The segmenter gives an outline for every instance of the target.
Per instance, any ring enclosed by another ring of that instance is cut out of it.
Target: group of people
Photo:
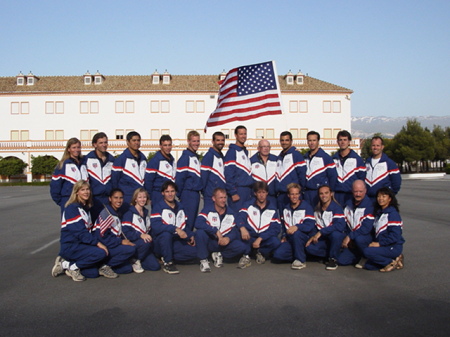
[[[212,137],[212,145],[201,160],[197,152],[200,145],[200,135],[195,131],[188,132],[187,140],[188,146],[177,162],[172,155],[172,138],[165,134],[159,139],[160,149],[149,162],[140,150],[141,136],[134,131],[127,134],[127,147],[117,159],[107,152],[108,138],[105,133],[97,133],[92,140],[93,150],[87,156],[81,157],[81,142],[75,138],[70,139],[52,177],[50,192],[53,199],[62,209],[60,252],[52,269],[53,277],[65,273],[75,281],[100,276],[114,278],[123,273],[163,270],[171,275],[179,273],[175,263],[200,261],[200,272],[211,272],[210,259],[217,268],[223,267],[223,262],[236,260],[240,269],[250,267],[253,256],[260,265],[267,260],[291,263],[291,269],[305,269],[307,257],[325,258],[326,270],[334,270],[340,265],[354,265],[358,268],[387,272],[403,268],[403,250],[402,223],[396,197],[402,183],[399,168],[383,151],[383,139],[375,136],[371,141],[372,156],[365,163],[359,155],[349,147],[352,138],[348,131],[340,131],[337,136],[338,150],[332,157],[320,148],[320,134],[314,131],[307,133],[308,152],[304,156],[294,147],[292,134],[287,130],[280,134],[281,153],[277,156],[271,153],[269,141],[262,139],[258,144],[258,152],[250,157],[246,148],[247,130],[242,125],[235,128],[235,141],[224,155],[225,135],[221,132],[215,132]],[[203,197],[203,209],[199,209]]]

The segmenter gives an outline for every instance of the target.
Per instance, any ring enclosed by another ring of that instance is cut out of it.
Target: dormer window
[[[222,81],[226,78],[226,73],[224,69],[219,75],[219,80]]]
[[[166,85],[170,84],[170,80],[171,76],[167,71],[168,70],[166,70],[163,75],[163,84],[168,84]]]
[[[158,72],[157,71],[156,69],[155,71],[152,75],[152,84],[159,84],[160,80],[160,76]]]
[[[297,74],[296,79],[297,84],[299,85],[303,85],[304,83],[304,77],[303,72],[302,74],[300,70]]]
[[[103,75],[102,75],[97,71],[95,75],[94,76],[94,83],[95,85],[99,85],[103,83],[104,78]]]
[[[25,83],[25,77],[23,73],[21,71],[16,77],[16,84],[20,86],[23,86]]]
[[[84,84],[86,85],[90,85],[92,82],[92,76],[89,72],[88,70],[84,75]]]
[[[32,73],[31,71],[27,76],[27,85],[34,85],[36,81],[36,78]]]
[[[285,75],[286,81],[286,83],[289,85],[293,85],[294,83],[294,76],[290,70],[286,76]]]

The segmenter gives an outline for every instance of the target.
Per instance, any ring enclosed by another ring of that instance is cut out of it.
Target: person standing
[[[245,143],[247,139],[247,130],[245,126],[240,125],[236,127],[234,132],[236,140],[235,144],[230,144],[224,159],[225,165],[224,174],[225,172],[226,187],[228,198],[228,206],[232,208],[234,211],[238,212],[246,202],[252,198],[252,191],[253,179],[251,175],[251,164],[248,155],[248,151],[245,146]]]
[[[67,142],[62,158],[58,163],[54,171],[50,185],[50,193],[53,200],[61,209],[61,214],[63,213],[66,203],[71,195],[73,188],[77,181],[82,180],[86,180],[88,176],[86,169],[82,164],[81,143],[77,138],[70,138]]]
[[[305,158],[307,170],[306,173],[306,182],[304,192],[304,199],[308,201],[311,205],[315,205],[319,202],[318,189],[322,186],[327,185],[334,191],[335,186],[337,179],[336,166],[332,158],[319,146],[320,142],[320,134],[314,130],[307,133],[307,142],[310,150],[307,153]]]
[[[162,186],[165,181],[170,181],[175,182],[176,167],[176,163],[171,153],[172,149],[172,138],[168,135],[162,135],[159,141],[160,149],[148,163],[145,175],[145,187],[149,194],[152,204],[155,204],[162,200],[161,189]]]
[[[201,169],[199,157],[197,151],[200,145],[200,134],[194,130],[189,132],[187,137],[188,147],[182,154],[177,163],[177,169],[175,182],[178,188],[177,196],[184,206],[187,218],[186,224],[188,229],[192,231],[198,212],[200,200],[200,191],[202,190]]]
[[[282,150],[277,159],[277,183],[276,187],[278,195],[277,203],[280,214],[282,213],[284,208],[290,201],[287,195],[287,186],[292,183],[299,184],[302,189],[305,187],[306,179],[306,164],[302,154],[293,146],[293,140],[291,132],[287,131],[283,131],[280,135],[280,143]]]
[[[95,222],[99,214],[109,202],[109,194],[112,189],[111,176],[114,157],[107,151],[108,147],[108,136],[103,132],[95,134],[92,139],[92,143],[94,150],[88,153],[83,159],[83,164],[86,168],[93,195],[93,206],[90,211],[93,222]]]
[[[336,165],[337,179],[335,186],[335,199],[344,208],[348,200],[351,200],[353,195],[352,190],[352,186],[353,182],[359,179],[364,181],[366,176],[366,167],[362,158],[353,150],[349,147],[353,136],[346,130],[340,130],[337,135],[337,142],[340,149],[332,157]]]
[[[220,131],[213,133],[212,140],[212,145],[201,161],[201,167],[202,191],[205,205],[210,203],[211,205],[213,193],[216,188],[221,188],[225,189],[226,185],[224,171],[224,163],[222,150],[225,144],[225,135]]]
[[[368,195],[374,202],[378,190],[382,187],[386,187],[391,189],[396,194],[400,191],[402,179],[398,167],[395,162],[391,159],[383,152],[384,148],[384,142],[382,138],[378,136],[374,136],[371,140],[371,146],[372,156],[366,159],[366,164],[367,172],[365,181],[368,187]]]
[[[258,152],[250,158],[251,166],[252,169],[251,174],[255,182],[260,181],[266,182],[269,188],[269,192],[268,199],[271,201],[272,205],[276,205],[277,200],[276,187],[276,179],[277,157],[270,153],[271,146],[268,140],[263,139],[258,142]]]
[[[143,187],[144,183],[145,170],[147,165],[146,159],[143,153],[139,150],[141,145],[141,137],[139,133],[133,131],[128,133],[126,139],[127,143],[127,147],[119,157],[114,161],[112,169],[112,187],[121,189],[124,194],[124,213],[131,203],[133,194],[136,189]]]

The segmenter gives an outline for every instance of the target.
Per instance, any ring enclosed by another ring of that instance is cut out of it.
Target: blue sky
[[[114,1],[0,0],[0,76],[13,76],[31,71],[38,76],[63,75],[83,75],[88,69],[92,74],[98,70],[105,75],[149,75],[156,69],[161,73],[167,69],[171,74],[216,74],[237,66],[275,60],[279,75],[300,70],[316,78],[352,89],[352,115],[357,116],[391,116],[450,115],[450,0],[352,1],[303,1],[230,0],[174,1]]]

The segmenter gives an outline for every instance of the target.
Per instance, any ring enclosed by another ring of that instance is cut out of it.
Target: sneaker
[[[396,269],[398,270],[403,269],[404,265],[404,255],[402,254],[400,254],[396,259],[397,264]]]
[[[359,261],[355,266],[355,268],[359,269],[363,269],[365,265],[366,261],[367,263],[367,258],[362,257]]]
[[[223,258],[220,252],[214,252],[212,253],[212,257],[214,264],[214,265],[216,268],[220,268],[223,267]]]
[[[144,271],[144,269],[142,268],[140,260],[136,260],[132,265],[133,271],[136,273],[143,273]]]
[[[111,267],[107,265],[103,265],[100,269],[99,267],[99,274],[107,278],[113,279],[118,277],[119,275],[113,271]]]
[[[169,274],[178,274],[179,272],[175,265],[174,266],[173,262],[167,262],[169,263],[164,263],[163,267],[163,271]]]
[[[302,269],[306,267],[306,263],[304,263],[298,260],[295,260],[291,265],[291,269],[298,270]]]
[[[211,270],[209,262],[207,259],[204,259],[200,261],[200,268],[201,272],[205,273],[207,272],[211,272]]]
[[[259,252],[259,249],[256,254],[256,260],[257,264],[264,264],[266,260],[264,256]]]
[[[336,270],[338,268],[337,261],[335,259],[331,258],[330,258],[326,264],[326,270]]]
[[[79,269],[74,270],[66,269],[65,272],[65,274],[73,279],[73,281],[79,282],[80,281],[84,281],[85,279],[85,277],[81,274]]]
[[[62,266],[62,262],[65,260],[62,257],[58,256],[57,256],[56,260],[51,272],[53,277],[56,277],[61,274],[64,274],[64,270]]]
[[[396,269],[397,265],[397,261],[396,260],[392,260],[391,263],[390,263],[383,268],[378,271],[383,272],[389,272],[395,269]]]
[[[247,267],[251,266],[251,261],[249,256],[247,255],[243,255],[240,259],[238,264],[238,268],[243,269],[247,268]]]

